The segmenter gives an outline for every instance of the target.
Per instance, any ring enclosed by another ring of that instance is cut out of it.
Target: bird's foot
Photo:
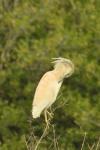
[[[53,113],[49,113],[47,110],[47,107],[44,112],[45,117],[46,127],[49,128],[50,124],[51,126],[50,121],[53,116]],[[47,119],[47,112],[49,116]]]
[[[50,118],[54,118],[53,117],[54,114],[47,111],[48,115],[49,113]]]

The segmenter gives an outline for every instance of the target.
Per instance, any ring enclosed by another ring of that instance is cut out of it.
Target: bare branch
[[[100,136],[97,144],[96,150],[98,150],[100,143]]]
[[[66,105],[66,104],[69,100],[68,100],[63,103],[62,101],[60,104],[59,103],[57,107],[53,109],[53,112],[57,109],[65,105]]]
[[[87,135],[86,131],[84,134],[85,134],[82,145],[81,150],[83,149],[86,137],[86,133]]]
[[[28,143],[26,140],[25,135],[23,135],[24,139],[26,144],[27,150],[29,150],[29,147],[27,143]],[[29,138],[30,140],[30,137]]]
[[[93,150],[93,149],[95,145],[95,142],[92,146],[91,148],[87,142],[87,144],[89,148],[89,150]]]

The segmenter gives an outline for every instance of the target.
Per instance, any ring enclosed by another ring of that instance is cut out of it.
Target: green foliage
[[[99,140],[100,120],[99,110],[100,102],[100,95],[99,91],[100,87],[100,78],[99,80],[100,65],[100,4],[99,0],[88,0],[90,1],[82,0],[78,1],[68,0],[50,0],[47,1],[43,0],[24,0],[19,1],[17,0],[1,0],[0,3],[0,59],[0,127],[0,147],[4,150],[14,150],[25,150],[26,147],[23,135],[26,135],[27,139],[29,136],[29,124],[27,120],[30,118],[32,101],[37,84],[44,73],[54,68],[50,62],[52,57],[63,57],[72,60],[75,66],[75,73],[69,78],[64,80],[60,93],[64,94],[54,103],[53,107],[55,107],[62,101],[69,99],[68,104],[59,109],[55,113],[51,124],[56,124],[56,135],[61,135],[58,141],[61,148],[64,149],[71,149],[71,144],[74,150],[81,149],[82,142],[84,137],[84,134],[80,128],[82,126],[83,131],[87,133],[86,141],[91,146]],[[44,119],[42,114],[40,119],[34,119],[32,125],[33,127],[38,126],[35,130],[36,135],[40,136],[43,130]],[[47,144],[40,144],[40,149],[45,149],[49,146],[51,141],[47,140]],[[88,145],[84,145],[84,150],[88,150]]]

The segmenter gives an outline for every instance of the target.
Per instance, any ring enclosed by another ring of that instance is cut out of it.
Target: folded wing
[[[55,77],[52,73],[52,71],[50,72],[48,72],[45,74],[44,75],[40,81],[37,87],[34,98],[33,102],[33,106],[32,111],[33,118],[36,118],[40,116],[42,110],[47,107],[48,109],[49,104],[50,104],[54,97],[55,85],[54,86],[55,81]]]

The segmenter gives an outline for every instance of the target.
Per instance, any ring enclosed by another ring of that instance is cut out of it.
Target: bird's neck
[[[55,69],[54,68],[53,73],[55,76],[58,82],[63,78],[65,74],[62,70]]]

